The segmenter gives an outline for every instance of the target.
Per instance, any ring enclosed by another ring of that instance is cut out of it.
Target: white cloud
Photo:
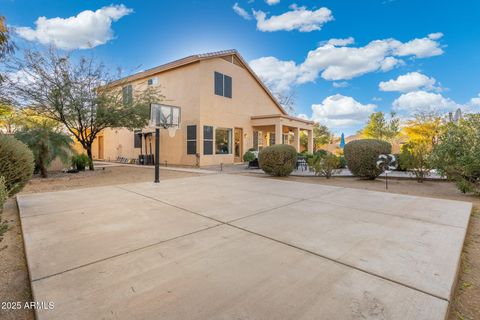
[[[349,86],[349,83],[345,81],[341,81],[343,82],[333,82],[333,84],[332,84],[334,88],[344,88]]]
[[[312,120],[317,121],[332,128],[347,127],[365,122],[370,114],[375,111],[377,105],[371,104],[362,104],[351,97],[338,94],[324,98],[321,104],[312,104]]]
[[[309,10],[304,7],[291,6],[291,10],[280,15],[268,17],[263,11],[254,11],[254,15],[257,21],[257,29],[266,32],[280,31],[282,30],[287,31],[298,30],[301,32],[309,32],[319,30],[321,30],[322,26],[327,22],[333,20],[332,12],[327,8],[323,7],[314,11]]]
[[[439,32],[435,33],[431,33],[428,35],[428,39],[429,38],[433,40],[437,40],[443,37],[444,35],[443,33]]]
[[[118,21],[118,20],[134,11],[123,5],[113,5],[104,7],[95,11],[87,10],[81,12],[76,16],[65,18],[58,17],[49,19],[45,17],[40,17],[35,21],[36,28],[24,27],[20,27],[15,30],[21,37],[30,41],[37,41],[43,44],[53,44],[59,48],[68,50],[75,49],[83,49],[92,48],[106,43],[114,37],[111,27],[112,22]]]
[[[473,98],[469,101],[469,105],[477,107],[480,107],[480,93],[478,96]]]
[[[403,94],[393,102],[393,109],[400,112],[405,111],[409,113],[438,112],[445,112],[454,110],[463,106],[448,98],[446,98],[439,93],[435,93],[423,91],[415,91]]]
[[[379,83],[379,89],[382,91],[393,91],[404,92],[417,91],[420,89],[427,90],[431,90],[435,89],[436,80],[418,72],[411,72],[404,75],[400,75],[397,79],[394,80],[392,79],[388,81]]]
[[[288,91],[290,89],[290,85],[295,82],[298,75],[298,69],[294,61],[281,61],[274,57],[262,57],[264,58],[257,59],[250,62],[251,67],[273,91],[278,92]]]
[[[350,45],[354,43],[354,38],[352,37],[348,37],[350,38],[340,39],[333,38],[323,43],[320,43],[320,45],[328,44],[334,46],[345,46]]]
[[[279,0],[265,0],[265,2],[269,5],[274,5],[279,3],[281,1]]]
[[[439,54],[441,44],[427,37],[426,38],[416,39],[403,43],[394,39],[375,40],[362,47],[353,47],[348,45],[354,43],[354,38],[340,39],[334,39],[321,43],[318,48],[309,52],[303,62],[299,64],[289,60],[290,72],[284,76],[282,73],[270,71],[268,66],[264,65],[262,70],[257,70],[260,76],[263,76],[263,71],[268,71],[269,75],[268,77],[269,81],[287,83],[288,85],[299,84],[315,81],[320,75],[323,79],[334,81],[349,80],[367,73],[376,72],[384,72],[406,63],[398,57],[408,55],[417,58],[423,58]],[[411,49],[413,43],[422,43],[426,40],[435,44],[415,49]],[[270,56],[269,58],[275,59],[275,64],[270,64],[270,68],[276,68],[282,61]],[[257,60],[263,59],[252,60],[252,64],[256,64]],[[425,48],[430,47],[430,52]],[[278,78],[273,78],[273,76],[278,76]]]
[[[421,58],[435,56],[443,54],[444,51],[440,48],[440,44],[436,40],[440,39],[444,35],[440,33],[434,33],[426,37],[418,39],[414,39],[403,44],[399,44],[396,50],[395,55],[400,56],[406,56],[413,55],[418,58]]]
[[[251,20],[252,18],[250,14],[244,9],[237,4],[239,3],[235,3],[232,8],[233,8],[234,12],[238,14],[241,17],[247,20]]]
[[[310,119],[306,114],[300,113],[302,114],[298,114],[297,117],[305,120],[310,120]]]

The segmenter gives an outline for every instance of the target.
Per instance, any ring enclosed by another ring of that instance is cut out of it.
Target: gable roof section
[[[227,50],[193,55],[177,60],[131,75],[112,82],[107,86],[116,86],[140,79],[146,78],[154,75],[160,73],[177,68],[179,68],[200,61],[215,58],[223,58],[229,56],[235,56],[242,65],[253,77],[255,80],[263,89],[275,104],[283,115],[288,115],[284,109],[266,86],[249,66],[237,50],[233,49],[231,50]]]

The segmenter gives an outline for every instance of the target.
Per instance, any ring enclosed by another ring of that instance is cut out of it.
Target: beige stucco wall
[[[165,97],[165,101],[159,101],[160,103],[177,106],[181,107],[181,128],[176,132],[175,137],[171,138],[166,130],[161,129],[160,149],[161,153],[160,161],[176,164],[194,165],[196,160],[194,155],[186,155],[186,124],[198,124],[200,111],[199,102],[199,89],[197,91],[199,79],[199,62],[182,67],[181,69],[173,69],[154,76],[158,78],[158,86]],[[117,128],[113,129],[106,129],[99,135],[104,137],[104,159],[112,161],[116,160],[118,156],[137,159],[139,154],[145,153],[145,142],[142,138],[142,150],[138,148],[134,148],[134,132],[124,128]],[[148,78],[138,80],[132,83],[134,90],[146,86]],[[92,151],[94,159],[99,159],[98,148],[98,138],[92,146]],[[155,151],[155,138],[151,142],[153,155]],[[150,153],[150,142],[147,138],[147,149],[149,155]],[[151,128],[145,128],[144,131],[155,131]]]
[[[234,127],[243,128],[243,153],[253,146],[253,129],[251,123],[251,116],[270,114],[280,114],[280,110],[251,74],[244,68],[220,58],[205,60],[200,63],[200,76],[202,80],[200,90],[200,108],[201,112],[200,123],[199,141],[203,141],[203,126],[205,125],[223,128],[231,128],[233,132]],[[227,98],[220,96],[214,94],[214,72],[216,71],[232,77],[232,98]],[[203,155],[203,143],[199,143],[197,150],[202,155],[200,165],[208,165],[221,163],[233,163],[234,159],[233,153],[229,155]]]
[[[153,77],[157,77],[162,93],[166,98],[162,103],[181,107],[181,127],[176,133],[174,138],[169,137],[167,130],[161,129],[160,152],[160,161],[172,164],[195,165],[196,161],[196,155],[187,155],[186,136],[186,125],[197,125],[197,153],[201,154],[200,161],[201,166],[223,163],[234,163],[233,144],[234,128],[243,128],[243,139],[242,154],[253,145],[253,137],[252,116],[278,114],[282,113],[274,102],[247,69],[220,58],[213,58],[195,62],[191,64],[164,72],[150,77],[132,82],[134,89],[147,85],[147,80]],[[140,153],[144,153],[145,145],[142,150],[134,148],[134,132],[124,129],[107,129],[102,133],[104,141],[104,159],[115,161],[119,156],[136,159]],[[204,125],[216,128],[232,128],[232,154],[225,155],[215,154],[215,136],[214,140],[214,155],[203,155],[203,129]],[[214,94],[214,71],[219,72],[232,77],[232,98],[228,98]],[[95,142],[92,149],[94,159],[98,159],[98,142]],[[153,149],[155,144],[152,138]],[[150,149],[148,145],[148,154]]]

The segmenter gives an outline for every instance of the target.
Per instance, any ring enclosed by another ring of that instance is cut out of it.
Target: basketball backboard
[[[180,108],[175,106],[166,105],[160,104],[151,104],[150,109],[150,118],[149,125],[150,127],[161,128],[167,129],[172,128],[178,129],[180,125]]]

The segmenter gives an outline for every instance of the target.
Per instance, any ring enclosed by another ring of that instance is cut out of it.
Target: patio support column
[[[309,153],[313,153],[313,130],[308,130],[308,151]]]
[[[283,128],[283,126],[279,120],[275,125],[275,144],[282,144]]]
[[[298,128],[294,128],[294,146],[297,152],[300,152],[300,129]]]

